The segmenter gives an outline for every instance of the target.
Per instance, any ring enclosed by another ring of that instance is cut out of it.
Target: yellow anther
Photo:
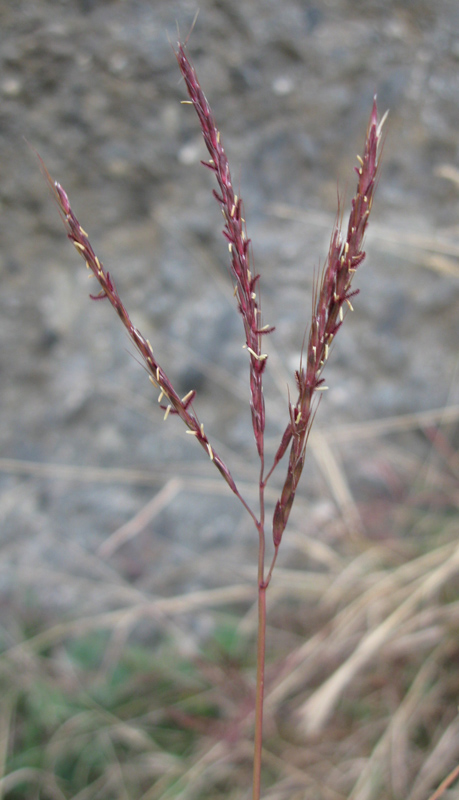
[[[166,421],[168,417],[171,410],[171,407],[172,406],[168,405],[165,412],[163,420]]]
[[[199,435],[197,433],[197,431],[192,430],[189,430],[185,431],[186,434],[195,436]]]
[[[232,242],[228,243],[228,249],[231,255],[233,247]]]
[[[74,241],[74,246],[82,252],[84,252],[86,248],[84,244],[80,243],[81,242]]]
[[[161,403],[162,399],[163,399],[164,395],[165,394],[163,389],[162,388],[160,394],[158,398],[158,403]]]
[[[357,155],[357,159],[362,166],[364,165],[363,158],[362,160],[361,156]]]
[[[88,238],[88,233],[83,229],[81,225],[79,225],[80,232],[87,238]]]
[[[315,391],[326,391],[330,388],[327,386],[318,386],[320,387],[315,387]]]
[[[149,340],[150,339],[146,339],[146,342],[152,354],[154,352],[151,344]]]
[[[159,384],[160,382],[160,370],[159,365],[156,369],[156,379]]]
[[[344,317],[343,310],[342,306],[340,306],[339,311],[339,318],[341,322],[343,321]]]
[[[204,439],[205,437],[204,428],[204,424],[202,423],[201,422],[200,429],[201,435]]]
[[[268,356],[267,354],[257,354],[250,346],[246,345],[243,346],[248,350],[248,351],[256,360],[261,361],[265,360],[269,357]]]
[[[346,301],[348,306],[351,311],[354,311],[354,309],[350,300],[346,298]]]
[[[184,404],[194,395],[194,390],[191,390],[183,397],[181,402]]]
[[[214,460],[214,456],[212,448],[210,444],[211,443],[207,443],[207,448],[209,456],[212,461]]]
[[[184,100],[180,101],[181,103],[182,104],[186,104],[193,105],[193,102],[190,100]]]

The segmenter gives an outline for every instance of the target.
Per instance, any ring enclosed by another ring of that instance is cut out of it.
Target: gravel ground
[[[240,580],[255,558],[256,538],[240,507],[177,420],[163,421],[150,385],[110,307],[88,301],[89,281],[81,262],[68,242],[28,141],[67,190],[76,213],[116,283],[133,318],[182,392],[197,389],[196,411],[250,498],[257,472],[247,399],[247,355],[242,349],[242,328],[233,304],[220,213],[211,194],[212,176],[198,164],[205,154],[194,110],[179,103],[186,97],[172,49],[177,24],[185,37],[196,12],[196,2],[163,0],[21,0],[0,4],[1,181],[1,342],[0,501],[2,561],[0,590],[6,602],[26,583],[36,604],[52,613],[118,604],[122,582],[162,595]],[[287,383],[291,385],[309,315],[313,271],[323,262],[336,210],[337,184],[347,202],[354,187],[355,154],[360,152],[374,93],[382,112],[390,108],[384,159],[355,311],[337,340],[327,376],[330,388],[317,417],[317,429],[325,434],[359,423],[459,404],[457,364],[459,277],[459,6],[455,0],[383,0],[204,0],[187,48],[221,127],[236,185],[240,184],[261,287],[265,321],[277,326],[269,342],[271,373],[266,383],[271,451],[287,420]],[[309,460],[294,526],[309,533],[335,514],[333,486],[319,469],[317,456]],[[340,452],[356,502],[388,492],[373,441],[355,453]],[[144,527],[124,546],[110,537],[162,491]],[[409,454],[422,447],[415,435],[403,444]]]

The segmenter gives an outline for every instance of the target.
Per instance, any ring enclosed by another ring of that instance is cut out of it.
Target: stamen
[[[172,407],[170,406],[172,405],[168,405],[165,412],[163,420],[166,421],[168,417]]]
[[[268,356],[267,354],[257,354],[250,346],[246,345],[243,346],[248,350],[248,351],[256,360],[261,361],[265,360],[269,357]]]

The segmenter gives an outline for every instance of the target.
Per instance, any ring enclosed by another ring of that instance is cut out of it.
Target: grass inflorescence
[[[458,654],[452,630],[457,624],[459,552],[444,515],[441,520],[443,542],[426,553],[421,547],[387,548],[360,541],[361,552],[324,543],[315,551],[319,569],[311,569],[308,556],[299,544],[296,567],[273,568],[297,493],[317,404],[326,387],[323,373],[347,312],[353,310],[354,276],[365,257],[364,242],[379,174],[383,124],[374,101],[357,170],[357,185],[346,226],[339,208],[325,264],[314,285],[312,317],[295,377],[297,398],[286,397],[286,416],[272,462],[266,464],[263,378],[270,365],[262,341],[275,330],[262,319],[258,273],[252,273],[251,245],[241,197],[236,194],[220,130],[183,43],[178,42],[176,55],[191,104],[196,112],[209,157],[204,163],[218,183],[213,194],[222,211],[235,299],[242,322],[248,361],[249,395],[253,434],[260,467],[257,479],[258,507],[248,503],[195,411],[196,391],[179,394],[148,340],[133,323],[110,274],[96,254],[61,185],[52,179],[40,158],[42,170],[52,190],[68,235],[99,287],[92,300],[108,300],[122,322],[158,395],[164,418],[179,417],[251,517],[259,542],[257,573],[258,614],[241,627],[233,609],[218,614],[214,646],[189,658],[165,635],[156,651],[129,641],[129,633],[140,620],[184,614],[193,607],[193,597],[139,600],[137,605],[41,631],[6,649],[0,663],[2,681],[10,687],[3,704],[4,771],[0,791],[14,800],[44,797],[61,800],[201,798],[244,798],[253,772],[252,798],[327,800],[347,797],[351,800],[422,800],[452,766],[457,738],[456,716],[441,712],[455,697],[455,679],[451,664]],[[247,593],[237,586],[218,597],[216,591],[194,598],[197,607],[247,603]],[[266,487],[274,472],[285,469],[274,506],[267,502]],[[276,600],[267,639],[266,593],[269,586]],[[122,652],[112,643],[119,629],[128,631]],[[25,663],[26,689],[15,677],[17,664]],[[273,540],[274,556],[267,560],[266,535]],[[305,613],[305,603],[315,602],[315,612]],[[263,741],[263,711],[267,722]]]

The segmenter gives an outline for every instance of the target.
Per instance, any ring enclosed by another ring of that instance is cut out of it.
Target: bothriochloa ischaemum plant
[[[356,191],[352,201],[347,226],[343,231],[337,221],[333,231],[325,264],[314,285],[312,317],[301,359],[295,374],[296,398],[286,397],[287,410],[284,430],[272,463],[265,463],[265,412],[263,378],[269,363],[262,342],[275,329],[263,323],[258,288],[260,276],[252,271],[250,241],[248,237],[241,198],[235,193],[228,161],[217,124],[194,69],[186,53],[185,44],[179,41],[175,54],[189,97],[185,102],[191,104],[196,111],[209,158],[201,163],[213,174],[218,187],[212,191],[224,217],[223,235],[228,245],[235,300],[241,317],[248,356],[251,417],[255,443],[260,465],[258,483],[258,507],[252,508],[241,494],[228,466],[218,454],[197,415],[194,404],[196,393],[192,388],[184,397],[180,397],[166,371],[158,361],[149,340],[135,327],[118,293],[113,279],[93,250],[88,237],[72,210],[67,194],[58,182],[53,181],[41,161],[43,172],[53,192],[69,238],[99,283],[100,292],[90,297],[95,300],[107,299],[117,313],[142,360],[152,384],[158,391],[164,418],[177,415],[241,503],[252,519],[258,538],[258,629],[254,748],[253,800],[260,799],[266,622],[266,596],[283,536],[302,474],[308,438],[320,394],[325,390],[323,373],[335,339],[358,291],[353,286],[354,275],[364,259],[363,243],[372,207],[379,169],[383,118],[379,122],[375,99],[371,112],[362,156],[358,158]],[[283,485],[273,512],[268,515],[265,500],[265,489],[276,468],[284,471]],[[265,557],[266,536],[272,537],[275,553],[269,563]]]

